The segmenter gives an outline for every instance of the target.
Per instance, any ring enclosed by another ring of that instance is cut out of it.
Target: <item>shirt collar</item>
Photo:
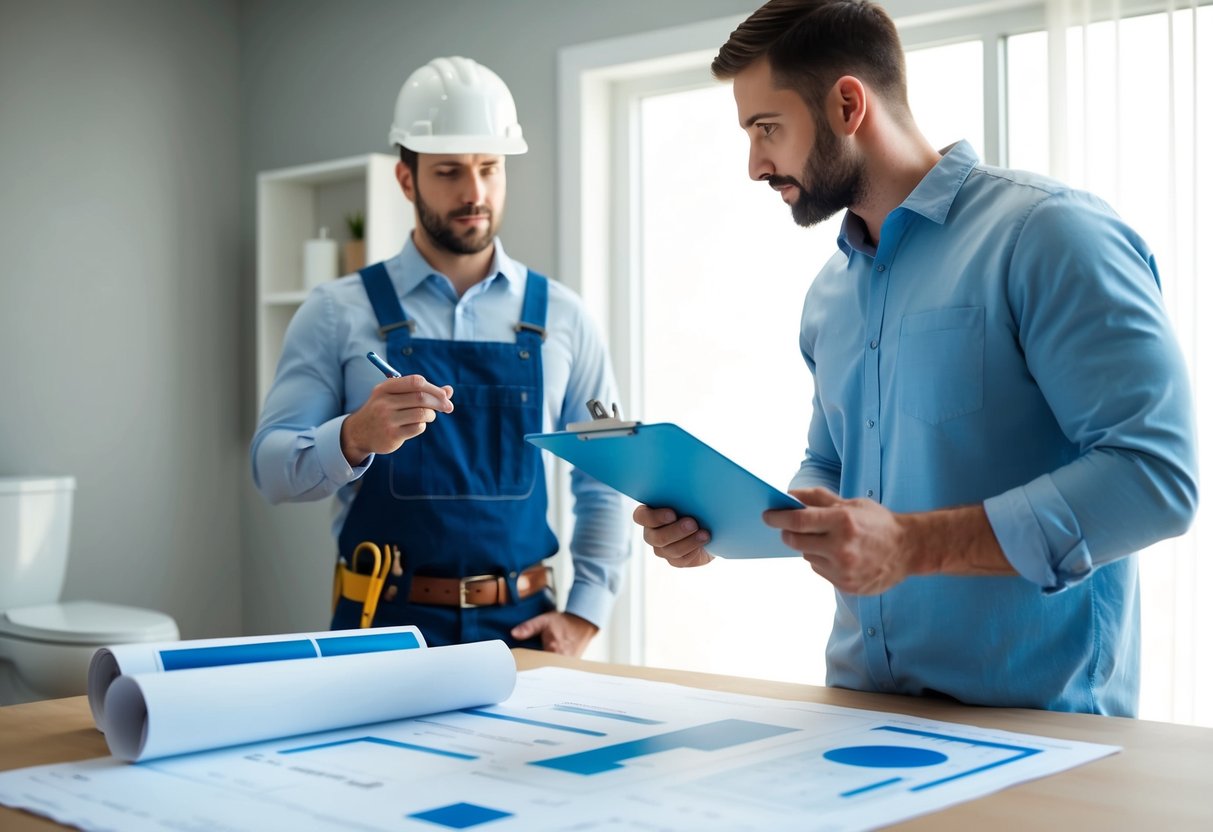
[[[441,277],[449,282],[446,276],[434,270],[417,248],[410,233],[403,250],[397,256],[385,262],[389,274],[401,298],[410,294],[428,279]],[[520,293],[525,286],[526,268],[508,256],[499,237],[494,237],[494,254],[486,277],[480,284],[504,282],[511,293]]]
[[[962,140],[943,149],[941,158],[918,184],[896,210],[905,210],[914,212],[926,219],[940,225],[944,223],[962,185],[979,161],[974,150],[967,141]],[[874,248],[869,241],[865,223],[848,209],[844,216],[838,240],[839,248],[848,255],[854,250],[875,254]]]

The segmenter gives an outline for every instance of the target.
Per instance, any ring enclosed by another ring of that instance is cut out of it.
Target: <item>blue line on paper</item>
[[[280,750],[278,754],[293,754],[329,748],[362,742],[421,752],[465,760],[477,760],[477,756],[414,744],[401,742],[373,736],[355,738],[287,749]]]
[[[624,714],[568,705],[555,705],[554,710],[583,715],[594,716],[626,722],[634,724],[653,725],[663,724],[661,721]]]
[[[894,777],[875,783],[857,788],[841,793],[839,797],[847,798],[874,790],[878,788],[902,781],[905,778],[899,777]]]
[[[1025,747],[948,735],[890,726],[881,726],[873,730],[879,730],[974,746],[990,748],[1013,752],[1010,757],[943,778],[911,787],[908,791],[921,791],[1001,766],[1041,753],[1042,749]]]
[[[1033,753],[1039,753],[1040,749],[1031,749],[1019,746],[954,736],[892,726],[880,726],[872,730],[885,731],[929,738],[975,746],[1003,749],[1019,752],[1024,751],[1029,751]]]
[[[355,635],[335,637],[322,637],[317,639],[322,656],[333,656],[413,649],[421,647],[415,633],[405,631],[393,633],[369,633],[365,635]]]
[[[413,818],[451,829],[465,829],[503,818],[512,817],[511,813],[463,802],[407,815],[406,817]]]
[[[316,657],[316,649],[310,640],[285,640],[279,641],[167,650],[161,650],[160,657],[165,671],[255,663]]]
[[[683,748],[705,751],[714,751],[791,732],[797,729],[734,719],[728,719],[592,750],[530,763],[536,765],[588,776],[623,768],[621,762],[637,757]]]
[[[498,713],[478,708],[460,709],[460,713],[512,722],[591,736],[601,737],[606,736],[604,732],[545,722]]]

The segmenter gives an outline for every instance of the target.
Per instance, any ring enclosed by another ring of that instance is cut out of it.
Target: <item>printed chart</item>
[[[872,828],[941,808],[1114,753],[1117,749],[879,713],[723,693],[555,668],[520,673],[514,695],[501,704],[130,765],[107,759],[0,773],[0,803],[28,808],[86,829],[158,830],[170,826],[206,832],[273,828],[519,832],[541,830],[787,830]]]

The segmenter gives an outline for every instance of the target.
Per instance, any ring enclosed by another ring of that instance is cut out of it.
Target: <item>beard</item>
[[[820,119],[814,146],[805,162],[800,181],[792,177],[773,175],[767,179],[772,188],[795,184],[799,191],[799,196],[790,206],[794,222],[803,227],[811,227],[829,218],[844,208],[855,205],[863,199],[867,190],[867,177],[862,158],[845,152],[842,140]],[[814,183],[812,188],[805,187],[804,182]]]
[[[416,208],[422,228],[438,247],[450,253],[460,255],[477,254],[493,244],[499,225],[499,220],[487,205],[468,205],[451,212],[444,217],[430,207],[422,197],[419,186],[415,186]],[[488,217],[488,226],[482,233],[474,225],[460,231],[455,228],[454,220],[459,217],[484,215]]]

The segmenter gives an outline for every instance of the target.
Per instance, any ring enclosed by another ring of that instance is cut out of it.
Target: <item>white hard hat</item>
[[[419,153],[460,154],[476,153],[509,155],[526,153],[527,149],[517,117],[514,101],[505,83],[492,71],[466,57],[436,58],[413,72],[403,85],[397,97],[394,120],[389,136],[390,142]]]

